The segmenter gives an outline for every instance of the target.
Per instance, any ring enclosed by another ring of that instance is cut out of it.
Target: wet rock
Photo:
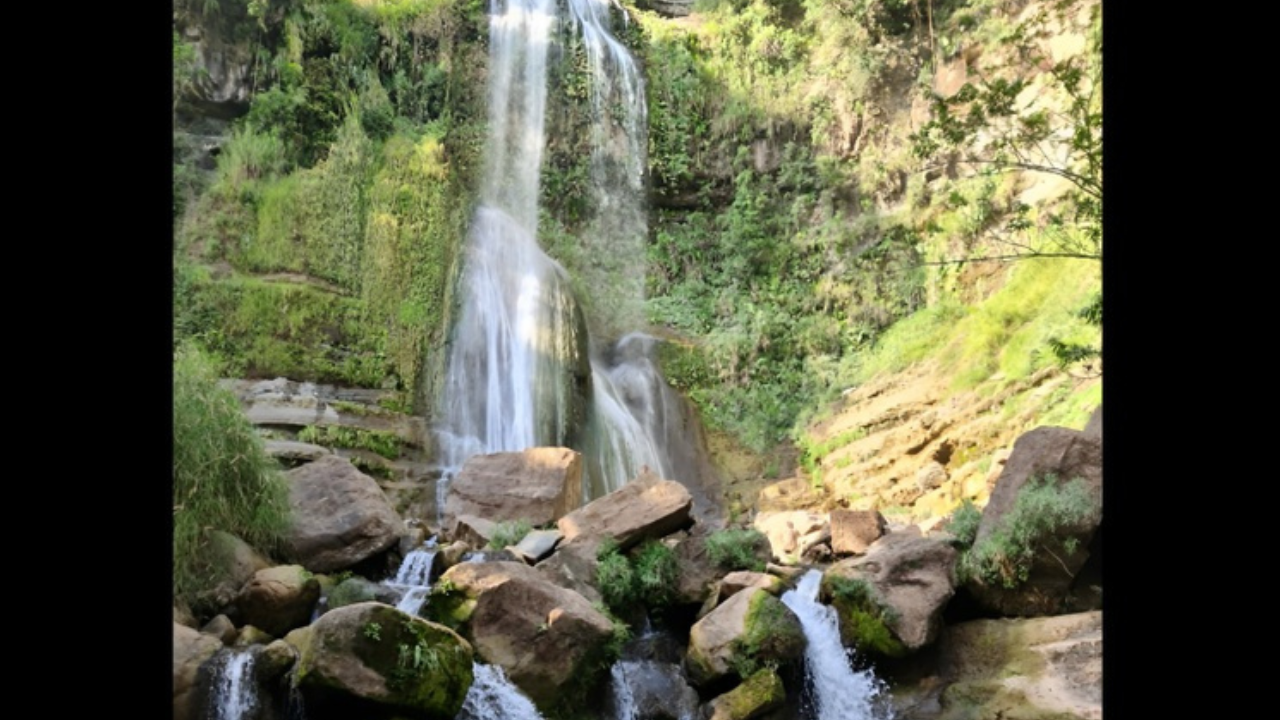
[[[613,624],[580,594],[553,584],[536,570],[518,562],[491,562],[487,563],[464,563],[451,568],[440,581],[453,589],[446,595],[434,595],[423,612],[452,624],[456,623],[473,643],[477,655],[482,661],[501,666],[508,676],[535,704],[544,709],[561,700],[569,683],[587,682],[600,670],[605,646],[613,634]]]
[[[295,628],[308,624],[313,610],[320,597],[320,587],[318,581],[298,565],[269,568],[258,571],[241,591],[236,600],[236,604],[245,623],[252,625],[273,636],[278,637]]]
[[[620,706],[628,705],[634,714],[624,715],[635,720],[678,720],[695,717],[698,706],[698,693],[686,683],[679,665],[645,660],[621,660],[612,669],[613,679],[615,717],[623,717]],[[620,685],[629,701],[619,698],[617,691]]]
[[[473,650],[466,641],[448,628],[411,616],[383,604],[372,602],[346,606],[325,614],[314,623],[298,663],[296,680],[309,709],[313,706],[324,708],[326,716],[380,716],[392,714],[410,717],[453,718],[457,714],[472,683]]]

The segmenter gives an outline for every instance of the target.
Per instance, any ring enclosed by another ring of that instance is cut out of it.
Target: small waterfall
[[[214,683],[211,700],[213,707],[212,717],[216,720],[248,720],[258,705],[257,691],[252,679],[252,669],[255,655],[251,648],[237,651],[227,651],[227,656]]]
[[[434,536],[420,547],[413,550],[405,556],[393,580],[383,583],[403,594],[397,604],[397,609],[416,617],[430,594],[430,577],[438,549]]]
[[[801,579],[796,588],[785,593],[781,599],[799,618],[808,642],[805,657],[806,694],[811,703],[811,720],[893,720],[892,712],[877,700],[885,686],[869,671],[853,672],[849,656],[840,642],[838,622],[834,609],[817,601],[822,572],[810,569]]]
[[[678,665],[647,660],[620,660],[614,664],[611,670],[611,695],[613,702],[613,720],[640,720],[644,717],[653,717],[655,710],[659,710],[658,715],[664,717],[675,717],[679,720],[694,720],[698,707],[698,694],[687,685]]]
[[[461,710],[455,720],[544,720],[532,702],[520,692],[518,688],[509,681],[499,666],[473,663],[474,680],[466,696]]]

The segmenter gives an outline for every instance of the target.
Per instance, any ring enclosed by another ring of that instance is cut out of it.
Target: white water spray
[[[230,653],[214,684],[213,690],[214,720],[242,720],[248,718],[258,704],[257,692],[252,680],[252,668],[255,656],[249,649]]]
[[[799,618],[808,642],[805,654],[806,688],[812,701],[811,720],[894,720],[891,711],[876,700],[884,690],[884,684],[869,671],[857,672],[852,670],[848,655],[840,642],[837,616],[834,609],[817,601],[822,572],[810,569],[801,579],[796,588],[785,593],[781,599]]]
[[[455,720],[544,720],[532,702],[525,696],[507,678],[499,666],[473,663],[474,680],[466,696],[461,711]]]

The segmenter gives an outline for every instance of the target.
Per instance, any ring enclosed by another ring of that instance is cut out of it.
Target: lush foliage
[[[956,570],[961,581],[973,579],[983,583],[1013,589],[1025,582],[1033,565],[1038,559],[1058,558],[1057,553],[1074,554],[1079,549],[1079,538],[1071,532],[1096,512],[1084,480],[1077,478],[1067,482],[1060,482],[1052,475],[1030,480],[1020,489],[1013,508],[1001,518],[1000,523],[990,533],[961,556]]]
[[[749,570],[761,573],[765,568],[765,563],[760,560],[757,550],[760,546],[768,547],[768,539],[756,529],[727,529],[712,533],[707,537],[706,544],[709,559],[718,566],[727,570]]]
[[[894,609],[880,601],[870,583],[862,579],[839,576],[832,576],[826,580],[830,590],[833,605],[839,614],[842,634],[850,638],[859,650],[889,657],[899,657],[905,654],[906,648],[890,629],[890,625],[898,621],[898,615]]]
[[[955,510],[947,526],[947,530],[955,537],[955,546],[964,549],[971,547],[976,537],[982,516],[981,512],[970,499],[965,499],[959,508]]]
[[[500,550],[519,543],[532,529],[531,523],[524,519],[506,521],[498,523],[490,540],[487,547],[493,550]]]
[[[274,460],[267,456],[256,433],[241,410],[238,400],[228,391],[219,387],[210,363],[194,348],[184,347],[175,352],[173,382],[173,513],[174,597],[189,600],[218,580],[207,558],[207,531],[219,530],[234,534],[263,552],[276,552],[288,522],[287,490]]]
[[[616,542],[610,539],[604,542],[598,551],[596,573],[597,585],[608,607],[614,611],[621,611],[637,605],[643,605],[651,610],[664,608],[672,602],[679,577],[679,570],[674,551],[661,542],[651,540],[641,544],[628,555],[621,553]]]

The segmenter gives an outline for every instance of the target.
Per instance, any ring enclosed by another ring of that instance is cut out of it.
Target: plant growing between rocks
[[[759,559],[754,550],[761,543],[768,543],[767,538],[755,529],[727,529],[712,533],[707,538],[706,545],[709,558],[718,566],[731,571],[746,570],[763,572],[766,564]]]

